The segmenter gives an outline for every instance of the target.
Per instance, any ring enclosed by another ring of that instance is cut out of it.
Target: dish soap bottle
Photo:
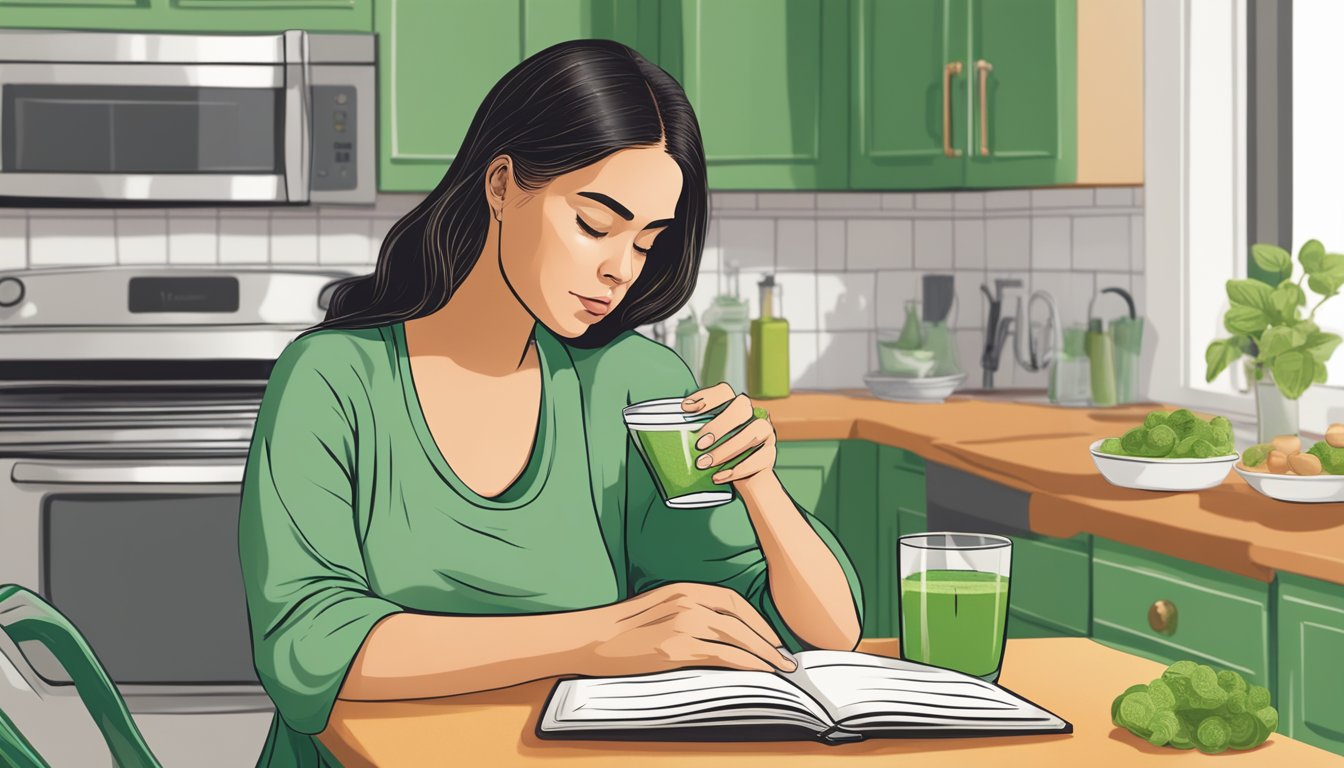
[[[787,320],[777,315],[774,309],[776,298],[783,299],[772,274],[765,276],[758,285],[760,292],[760,316],[751,322],[751,345],[747,393],[749,397],[766,399],[787,397],[790,392],[789,369],[789,326]]]
[[[725,381],[735,393],[743,392],[746,385],[747,371],[747,334],[749,322],[749,309],[746,301],[738,298],[737,283],[738,275],[736,265],[729,265],[727,276],[732,286],[732,295],[722,294],[716,296],[710,308],[704,313],[703,320],[707,335],[701,370],[700,386],[707,387]]]

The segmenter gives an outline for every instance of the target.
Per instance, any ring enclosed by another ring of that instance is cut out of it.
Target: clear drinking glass
[[[1001,536],[975,533],[938,532],[900,536],[898,550],[901,616],[899,649],[901,658],[956,670],[993,682],[999,677],[1003,655],[1011,566],[1011,540]]]

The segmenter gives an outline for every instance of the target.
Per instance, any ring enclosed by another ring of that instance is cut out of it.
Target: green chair
[[[24,768],[72,765],[84,767],[160,768],[119,693],[83,636],[58,610],[32,591],[14,584],[0,585],[0,761]],[[73,685],[45,680],[25,654],[47,653],[63,668]]]

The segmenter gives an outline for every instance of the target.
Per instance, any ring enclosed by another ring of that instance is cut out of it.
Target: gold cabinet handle
[[[959,61],[949,62],[945,67],[943,75],[943,152],[948,157],[955,157],[961,154],[961,150],[952,148],[951,103],[951,80],[953,76],[961,74],[964,65]]]
[[[1153,603],[1148,612],[1148,623],[1153,630],[1161,634],[1168,635],[1174,634],[1177,628],[1178,612],[1174,603],[1163,598]]]
[[[975,65],[978,78],[980,134],[980,154],[987,157],[990,153],[988,143],[987,94],[987,75],[994,67],[987,61],[982,59],[976,61]]]

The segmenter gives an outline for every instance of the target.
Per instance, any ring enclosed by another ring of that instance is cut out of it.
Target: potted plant
[[[1299,426],[1296,400],[1314,383],[1327,382],[1326,363],[1342,340],[1339,335],[1322,331],[1314,320],[1317,310],[1344,286],[1344,254],[1328,253],[1320,241],[1308,240],[1297,254],[1304,272],[1294,282],[1292,257],[1284,248],[1262,243],[1252,245],[1252,257],[1258,266],[1273,276],[1273,284],[1254,279],[1226,281],[1226,289],[1231,305],[1224,316],[1224,326],[1233,336],[1211,342],[1206,351],[1206,380],[1210,382],[1232,363],[1243,358],[1249,378],[1255,382],[1259,441],[1264,442],[1279,434],[1297,434]],[[1302,283],[1320,297],[1302,318],[1308,300]]]

